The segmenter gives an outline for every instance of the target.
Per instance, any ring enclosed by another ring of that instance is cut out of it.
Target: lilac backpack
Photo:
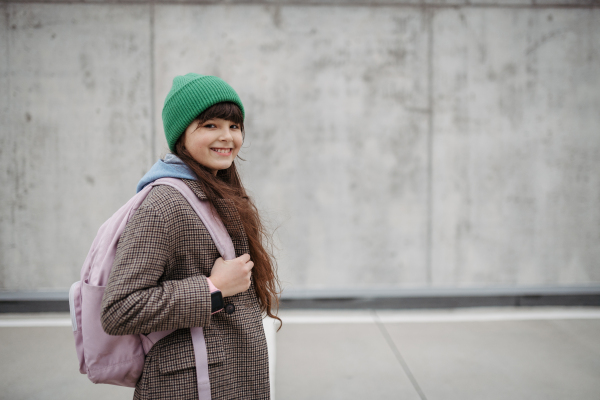
[[[134,335],[112,336],[105,333],[101,325],[101,305],[102,299],[115,256],[118,242],[128,222],[154,186],[161,185],[172,186],[180,191],[204,223],[221,255],[226,261],[235,258],[235,251],[230,237],[222,221],[213,215],[210,204],[206,201],[201,201],[185,183],[176,178],[161,178],[148,185],[133,197],[101,226],[81,270],[81,280],[71,286],[69,294],[70,310],[77,354],[80,365],[80,372],[87,375],[92,382],[134,387],[141,376],[145,356],[156,342],[174,331],[153,332],[148,335]],[[191,332],[196,364],[199,398],[203,400],[211,398],[206,347],[202,327],[192,327]]]

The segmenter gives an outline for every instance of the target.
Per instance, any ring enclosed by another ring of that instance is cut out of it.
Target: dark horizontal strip
[[[439,296],[405,297],[354,298],[345,298],[281,299],[280,309],[404,309],[439,309],[473,307],[524,307],[547,306],[600,306],[600,294],[591,294],[583,295],[579,294],[569,295],[559,295],[487,296]]]
[[[554,306],[600,306],[600,294],[564,294],[530,295],[482,296],[462,296],[458,295],[450,296],[370,297],[308,298],[283,298],[280,305],[281,309],[429,309],[473,307],[515,307]],[[69,300],[49,299],[47,300],[0,300],[0,313],[64,312],[69,312]]]
[[[24,300],[12,301],[0,300],[0,313],[26,313],[49,312],[69,312],[69,304],[68,300]]]
[[[463,297],[498,297],[517,296],[521,297],[559,295],[600,295],[600,284],[595,284],[575,286],[492,286],[470,287],[384,287],[350,288],[286,288],[281,295],[284,300],[321,299],[359,299],[382,298],[404,298]],[[55,290],[51,291],[0,291],[0,301],[67,301],[69,294],[68,290]]]

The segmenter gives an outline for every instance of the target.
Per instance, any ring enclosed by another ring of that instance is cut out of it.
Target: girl
[[[155,164],[138,185],[138,191],[151,182],[162,177],[180,177],[201,200],[209,201],[225,225],[234,245],[237,258],[229,261],[223,260],[203,223],[179,191],[169,186],[155,186],[128,223],[119,242],[113,266],[102,303],[102,326],[110,335],[141,334],[176,329],[173,333],[158,341],[147,355],[142,375],[135,389],[134,399],[198,399],[194,351],[189,327],[203,327],[206,342],[211,399],[268,399],[270,393],[267,349],[262,322],[262,314],[277,318],[270,310],[278,304],[278,285],[273,258],[263,239],[268,239],[255,206],[244,190],[234,162],[244,139],[244,109],[238,94],[226,83],[217,77],[188,74],[175,78],[163,108],[163,123],[171,154]]]

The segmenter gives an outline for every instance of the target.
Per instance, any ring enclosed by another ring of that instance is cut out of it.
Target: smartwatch
[[[215,313],[223,309],[224,307],[224,303],[222,294],[220,290],[218,290],[211,293],[211,313]]]

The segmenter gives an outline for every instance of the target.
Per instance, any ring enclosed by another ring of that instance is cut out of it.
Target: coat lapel
[[[232,240],[236,253],[236,257],[238,257],[245,253],[249,253],[249,249],[248,240],[246,235],[238,212],[232,200],[224,199],[218,199],[215,205],[220,215],[225,216],[226,221],[223,221]],[[208,200],[206,196],[202,190],[198,181],[183,179],[187,186],[191,188],[192,190],[200,200]]]

